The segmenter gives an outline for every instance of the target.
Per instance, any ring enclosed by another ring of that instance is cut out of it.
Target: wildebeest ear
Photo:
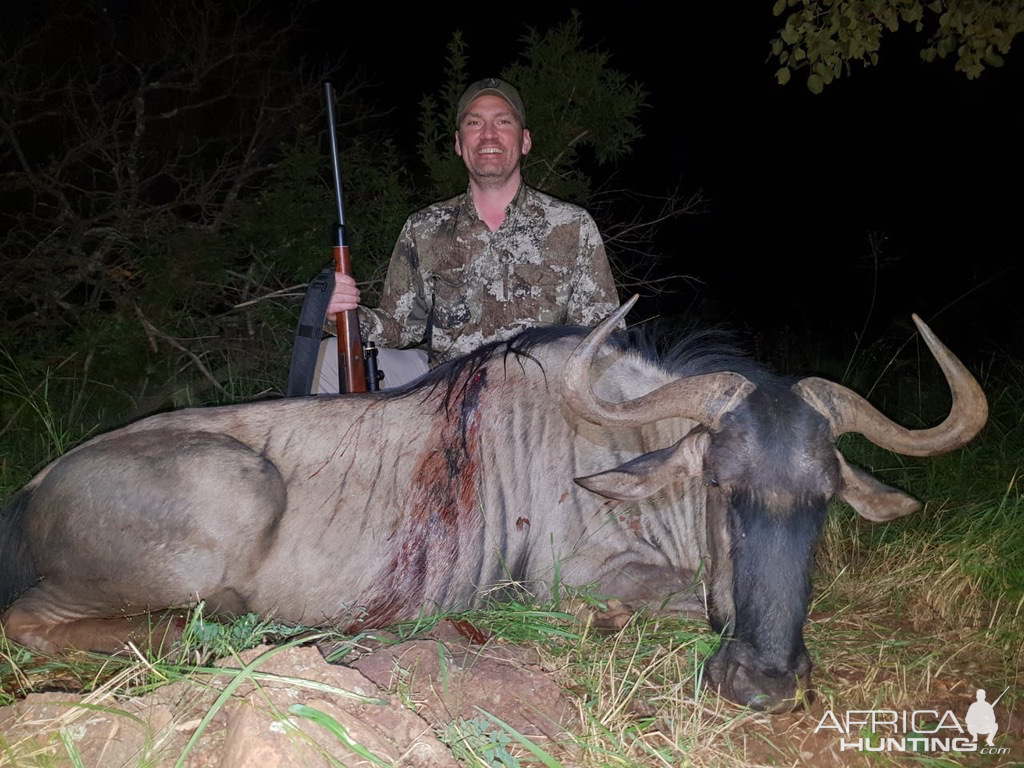
[[[909,514],[919,510],[922,506],[920,502],[907,494],[882,483],[866,472],[847,463],[842,455],[836,450],[836,455],[840,465],[842,487],[837,494],[864,518],[873,522],[886,522]]]
[[[650,496],[682,476],[691,476],[703,472],[703,457],[711,438],[707,430],[697,429],[672,446],[642,455],[613,469],[585,477],[574,479],[580,486],[608,498],[624,501],[636,501]]]

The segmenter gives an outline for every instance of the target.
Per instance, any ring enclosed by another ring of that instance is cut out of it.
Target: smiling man
[[[469,178],[466,192],[412,214],[406,222],[394,248],[378,309],[358,306],[360,295],[353,278],[340,275],[328,310],[329,316],[358,307],[362,333],[381,347],[416,349],[419,356],[410,373],[402,373],[403,364],[382,349],[379,365],[386,375],[384,387],[397,386],[432,366],[468,352],[487,342],[504,339],[527,327],[544,324],[593,325],[618,307],[618,298],[602,239],[592,217],[582,208],[537,191],[523,183],[521,162],[533,146],[521,96],[513,86],[495,77],[473,83],[460,98],[454,142],[455,153],[464,161]],[[337,392],[336,344],[328,343],[319,378],[319,393]]]

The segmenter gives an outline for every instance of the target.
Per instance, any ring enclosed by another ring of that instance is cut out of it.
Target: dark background
[[[651,311],[705,316],[741,325],[826,334],[844,345],[867,341],[918,312],[962,352],[1021,351],[1020,266],[1024,118],[1020,40],[1001,69],[988,69],[973,82],[954,70],[952,59],[922,64],[918,53],[926,37],[902,32],[884,37],[879,67],[855,66],[852,74],[811,95],[799,74],[785,88],[776,84],[769,43],[781,23],[765,2],[760,11],[725,3],[651,7],[633,3],[581,9],[585,41],[611,54],[611,65],[642,83],[649,93],[642,138],[616,180],[642,192],[703,192],[707,211],[664,227],[656,245],[671,273],[693,277]],[[472,78],[493,75],[515,58],[527,28],[545,29],[569,18],[571,5],[551,3],[477,7],[361,7],[358,22],[341,7],[319,9],[315,27],[331,33],[325,48],[361,65],[380,82],[377,95],[390,108],[395,129],[414,136],[419,98],[443,85],[447,44],[456,28],[465,34]],[[880,258],[874,257],[870,239],[881,243]]]

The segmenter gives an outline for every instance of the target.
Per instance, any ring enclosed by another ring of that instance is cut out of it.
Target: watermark
[[[840,739],[840,751],[937,753],[948,752],[975,752],[982,754],[1002,755],[1010,753],[1009,747],[997,747],[993,741],[998,731],[995,707],[1008,688],[992,702],[988,703],[985,689],[977,689],[975,700],[961,719],[951,710],[942,711],[931,709],[912,710],[848,710],[841,716],[827,709],[815,729],[814,733],[834,731]]]

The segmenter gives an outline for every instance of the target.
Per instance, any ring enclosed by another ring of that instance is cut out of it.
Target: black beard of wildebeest
[[[810,686],[811,663],[802,635],[810,593],[816,543],[825,522],[829,492],[839,484],[838,467],[832,459],[829,423],[790,390],[792,382],[762,378],[745,403],[723,419],[720,438],[714,441],[707,464],[720,469],[709,481],[708,515],[725,517],[718,525],[726,535],[732,568],[731,602],[720,606],[713,593],[709,614],[713,628],[726,635],[721,648],[709,662],[706,668],[712,684],[728,692],[729,697],[759,709],[769,709],[793,696],[794,678],[805,692]],[[818,446],[817,450],[793,452],[793,446]],[[728,621],[735,622],[736,631],[729,633]],[[723,486],[731,490],[726,494],[717,493]]]
[[[706,666],[711,686],[735,702],[771,712],[793,708],[810,685],[811,663],[803,639],[814,553],[830,499],[837,495],[868,520],[886,521],[917,510],[920,503],[848,464],[834,446],[838,435],[855,431],[888,451],[929,457],[959,448],[973,438],[988,418],[985,396],[963,365],[915,318],[954,395],[950,415],[937,427],[913,431],[895,424],[847,388],[818,378],[778,379],[699,334],[659,357],[646,344],[610,336],[631,306],[630,301],[595,329],[535,329],[441,367],[403,391],[291,399],[159,414],[89,441],[48,465],[0,513],[0,619],[9,639],[47,652],[80,647],[111,652],[149,638],[149,615],[205,601],[206,611],[226,615],[253,612],[279,621],[360,631],[439,611],[458,611],[481,605],[511,580],[541,596],[555,580],[665,612],[707,615],[723,642]],[[180,631],[172,620],[157,624],[159,641]]]

